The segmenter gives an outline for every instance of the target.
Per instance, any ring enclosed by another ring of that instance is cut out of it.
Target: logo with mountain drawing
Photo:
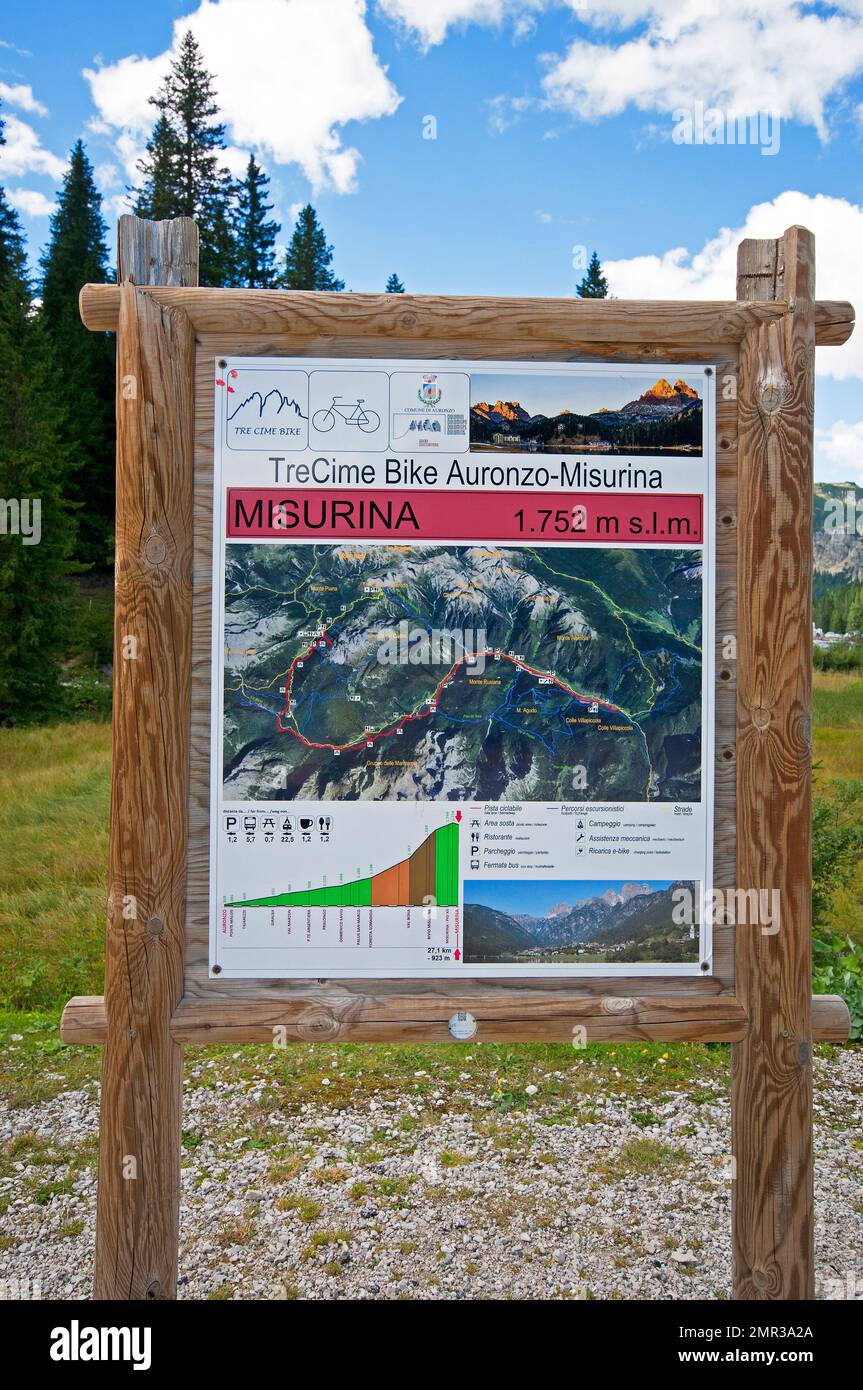
[[[279,422],[280,418],[293,416],[299,419],[307,418],[298,401],[273,387],[265,395],[257,389],[230,409],[227,417],[229,424],[250,421],[267,421],[273,423]]]
[[[229,448],[242,450],[269,449],[276,445],[283,449],[298,450],[308,446],[309,383],[308,376],[304,371],[292,370],[278,372],[242,368],[233,373],[234,380],[227,403],[225,419],[226,439]]]

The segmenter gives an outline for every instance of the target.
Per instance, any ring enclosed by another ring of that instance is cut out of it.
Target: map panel
[[[502,546],[411,546],[350,544],[229,545],[225,554],[225,621],[224,777],[227,794],[249,800],[422,799],[697,801],[701,777],[701,561],[694,551]]]

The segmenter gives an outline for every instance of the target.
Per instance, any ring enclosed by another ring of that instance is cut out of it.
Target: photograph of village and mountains
[[[702,455],[703,399],[686,380],[602,374],[579,376],[559,374],[515,374],[471,373],[470,450],[565,453],[595,453],[655,456],[674,454]]]
[[[473,964],[549,965],[651,962],[692,963],[699,960],[699,930],[694,920],[685,921],[677,907],[682,893],[697,903],[701,886],[693,881],[557,880],[486,880],[464,882],[464,961]]]

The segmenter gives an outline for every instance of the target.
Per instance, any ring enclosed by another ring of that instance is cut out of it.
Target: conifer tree
[[[200,279],[202,284],[221,287],[232,287],[239,284],[237,268],[237,249],[231,210],[225,199],[215,195],[204,207],[199,218],[199,227],[203,225],[207,233],[201,232],[200,259],[201,266]]]
[[[23,277],[25,273],[25,249],[17,213],[8,202],[4,188],[0,185],[0,287],[10,279]],[[4,122],[0,116],[0,146],[5,145]]]
[[[137,215],[161,218],[187,216],[197,220],[200,236],[200,280],[203,285],[229,285],[234,256],[230,209],[234,190],[231,177],[219,158],[225,147],[225,127],[219,120],[212,75],[206,70],[199,45],[189,30],[180,44],[180,51],[158,93],[151,100],[160,113],[145,155],[139,166],[145,179],[136,204]]]
[[[339,291],[344,289],[344,281],[336,277],[332,270],[333,247],[327,243],[324,231],[311,204],[307,204],[301,211],[287,250],[281,282],[284,288],[306,290],[328,290]]]
[[[846,624],[846,630],[854,632],[863,632],[863,588],[858,586],[857,591],[852,596],[849,601]]]
[[[71,519],[61,492],[66,462],[61,417],[56,401],[51,354],[40,318],[32,314],[30,286],[25,272],[23,240],[17,218],[0,187],[0,361],[3,365],[0,392],[0,496],[4,501],[0,549],[0,724],[30,723],[60,711],[59,662],[67,626],[68,593],[64,577],[71,536]]]
[[[388,278],[386,283],[385,290],[388,293],[400,294],[405,292],[405,286],[396,273],[392,273]]]
[[[89,564],[107,564],[113,548],[114,495],[114,336],[89,332],[79,320],[78,295],[84,283],[104,283],[108,277],[108,256],[100,197],[82,141],[76,141],[51,220],[49,242],[41,258],[41,321],[53,355],[55,394],[65,413],[65,433],[70,471],[66,492],[77,508],[76,560]]]
[[[250,288],[272,288],[277,282],[274,245],[281,228],[278,222],[266,219],[273,206],[268,200],[269,179],[257,163],[254,154],[250,156],[244,179],[238,184],[234,223],[234,240],[236,248],[236,284]]]
[[[176,215],[179,204],[178,171],[178,143],[172,124],[166,115],[160,114],[154,126],[151,137],[146,146],[146,157],[139,161],[139,168],[145,176],[145,183],[139,191],[135,207],[136,216],[153,220],[166,220]]]
[[[586,275],[579,284],[577,290],[578,297],[587,298],[604,298],[608,296],[608,282],[602,272],[602,268],[596,251],[594,250],[591,257]]]

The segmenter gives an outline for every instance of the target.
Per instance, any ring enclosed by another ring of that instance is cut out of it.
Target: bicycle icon
[[[364,398],[348,401],[343,399],[338,395],[334,395],[330,406],[317,410],[312,417],[312,425],[320,433],[330,432],[335,426],[337,419],[341,419],[345,424],[357,427],[362,433],[373,433],[380,427],[381,419],[379,414],[373,410],[364,408]]]

